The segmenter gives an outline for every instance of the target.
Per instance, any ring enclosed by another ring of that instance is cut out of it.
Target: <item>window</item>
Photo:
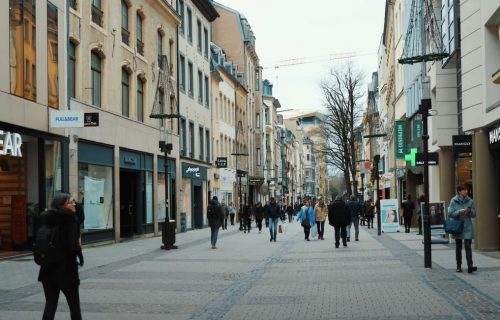
[[[270,125],[269,112],[269,108],[265,108],[265,123],[266,125]]]
[[[179,60],[179,66],[180,70],[179,79],[179,89],[183,92],[185,92],[186,78],[185,61],[185,57],[182,55],[180,55]]]
[[[194,131],[194,123],[190,122],[189,125],[190,144],[189,151],[189,156],[194,159],[195,140]]]
[[[68,47],[68,93],[71,98],[75,98],[76,96],[76,45],[72,42],[70,40]]]
[[[198,71],[198,102],[203,105],[203,76],[201,71]]]
[[[260,73],[259,69],[256,69],[255,74],[255,89],[256,91],[260,91]]]
[[[258,166],[262,165],[262,161],[260,152],[260,148],[257,148],[257,153],[254,155],[258,158],[254,160],[256,161],[254,162],[256,162]]]
[[[188,95],[192,98],[194,94],[194,81],[193,76],[194,78],[193,71],[193,64],[190,62],[188,62],[188,70],[189,80]]]
[[[201,21],[199,20],[197,20],[197,49],[200,54],[201,54],[202,50],[202,32]]]
[[[101,4],[101,0],[92,0],[91,11],[91,16],[92,22],[102,27],[103,25],[103,13]]]
[[[205,27],[204,29],[204,55],[208,60],[208,52],[209,42],[208,35],[208,31]]]
[[[190,8],[188,6],[187,11],[187,24],[188,22],[187,29],[187,36],[188,42],[192,43],[192,12]]]
[[[137,95],[136,99],[137,115],[137,120],[141,122],[144,122],[144,80],[138,77],[137,80]]]
[[[76,0],[69,0],[68,3],[69,7],[73,9],[73,10],[77,10],[78,8],[78,1]]]
[[[186,121],[185,119],[181,119],[180,128],[180,154],[181,156],[185,156],[186,154],[187,146],[186,127]]]
[[[209,93],[209,79],[206,75],[204,78],[205,86],[205,106],[208,107],[209,107],[210,100],[209,99],[210,94]]]
[[[183,0],[179,0],[178,3],[178,8],[177,6],[178,13],[181,19],[181,23],[179,27],[179,30],[180,34],[184,34],[184,26],[185,22],[184,17],[184,2]]]
[[[137,51],[140,55],[144,56],[144,52],[143,33],[143,20],[141,16],[142,15],[137,14],[136,19],[136,43]]]
[[[47,7],[47,56],[48,92],[48,106],[57,109],[59,108],[59,98],[58,55],[58,11],[56,6],[48,2]]]
[[[256,116],[256,125],[255,123],[256,128],[260,128],[261,127],[260,124],[260,113],[257,113]]]
[[[10,0],[9,6],[10,10],[9,17],[10,41],[9,40],[10,58],[10,90],[12,94],[34,101],[36,101],[36,19],[35,0],[26,0],[22,1],[14,0]]]
[[[127,71],[128,70],[122,69],[121,86],[122,94],[121,92],[122,100],[122,115],[124,116],[129,117],[129,75]]]
[[[92,91],[91,102],[94,106],[101,107],[101,81],[102,83],[101,74],[101,57],[95,52],[91,52],[91,89]]]
[[[200,126],[199,129],[199,160],[203,161],[204,159],[204,131],[203,127]]]
[[[210,134],[209,130],[206,130],[205,133],[206,152],[206,160],[207,162],[211,162],[210,145]]]
[[[121,2],[121,30],[122,42],[127,45],[129,45],[130,31],[129,33],[128,24],[128,11],[129,9],[127,3],[123,0]]]
[[[307,154],[307,161],[310,161],[310,156],[311,155]]]
[[[163,35],[159,29],[157,32],[157,49],[158,61],[158,65],[161,69],[161,57],[163,54]]]

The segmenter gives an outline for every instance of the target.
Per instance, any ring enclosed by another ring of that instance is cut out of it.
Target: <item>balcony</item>
[[[136,44],[137,51],[140,55],[144,56],[144,44],[141,40],[137,39]]]
[[[121,29],[121,33],[122,41],[124,44],[129,45],[130,43],[130,32],[126,29],[122,27]]]
[[[99,8],[94,5],[92,5],[91,8],[91,14],[92,22],[102,27],[103,25],[103,11],[99,10],[101,9]]]

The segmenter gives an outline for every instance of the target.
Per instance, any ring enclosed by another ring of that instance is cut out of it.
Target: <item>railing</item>
[[[92,22],[93,22],[102,27],[103,25],[103,11],[94,5],[92,5],[91,10],[91,14]]]
[[[121,30],[121,32],[122,42],[126,44],[127,45],[129,45],[130,41],[130,32],[126,29],[122,27]]]
[[[137,51],[140,55],[144,56],[144,44],[141,40],[137,39],[136,43]]]

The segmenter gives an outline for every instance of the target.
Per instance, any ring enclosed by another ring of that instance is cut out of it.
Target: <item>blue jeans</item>
[[[215,246],[217,241],[219,228],[218,227],[216,228],[211,228],[211,242],[212,246]]]
[[[269,218],[269,228],[270,234],[272,239],[276,240],[277,232],[277,227],[279,219],[278,217],[274,218]]]

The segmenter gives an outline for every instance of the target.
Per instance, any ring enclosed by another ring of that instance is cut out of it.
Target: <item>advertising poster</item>
[[[87,229],[105,229],[104,216],[105,211],[103,202],[100,200],[104,199],[104,179],[93,178],[91,177],[85,176],[84,181],[84,195],[85,193],[84,204],[85,215],[84,228]]]
[[[437,243],[448,242],[448,237],[444,230],[444,222],[446,218],[446,207],[444,201],[438,202],[429,202],[430,222],[431,234],[434,238],[431,241],[431,243]],[[422,214],[424,211],[424,203],[421,203],[421,209]],[[422,223],[422,230],[423,228],[423,219],[421,219]]]
[[[380,214],[381,222],[382,232],[399,232],[399,216],[398,199],[384,199],[380,201],[381,216]]]

